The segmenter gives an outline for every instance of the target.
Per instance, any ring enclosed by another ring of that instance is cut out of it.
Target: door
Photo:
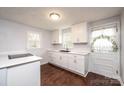
[[[40,61],[36,61],[38,62],[29,63],[21,65],[11,67],[7,69],[7,85],[10,86],[39,86],[40,84]]]
[[[107,53],[103,54],[99,53],[101,54],[97,53],[92,53],[91,56],[92,54],[92,59],[93,67],[92,67],[94,72],[99,73],[97,74],[101,74],[108,77],[115,78],[116,78],[119,73],[119,69],[118,65],[119,65],[117,61],[118,59],[116,54],[109,54]]]
[[[117,78],[119,76],[120,70],[120,44],[119,40],[120,41],[119,37],[120,37],[119,31],[117,27],[117,24],[114,24],[110,26],[106,26],[103,28],[104,27],[95,28],[93,29],[91,37],[92,38],[91,43],[92,41],[91,46],[92,51],[91,56],[91,62],[90,60],[91,66],[90,64],[91,71],[92,71],[99,74],[109,77],[113,78]]]

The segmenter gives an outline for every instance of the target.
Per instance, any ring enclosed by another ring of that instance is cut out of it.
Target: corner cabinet
[[[54,52],[49,52],[49,59],[50,57],[49,63],[50,63],[57,66],[72,72],[78,74],[82,76],[86,76],[86,75],[88,71],[88,54],[86,55],[81,55],[68,53]]]
[[[87,27],[88,29],[87,24],[87,22],[83,22],[83,23],[72,25],[71,29],[72,27],[72,36],[73,38],[72,39],[73,43],[88,43],[88,32]]]
[[[52,31],[52,44],[61,44],[62,43],[61,40],[62,42],[61,37],[61,30],[54,30],[56,31]]]

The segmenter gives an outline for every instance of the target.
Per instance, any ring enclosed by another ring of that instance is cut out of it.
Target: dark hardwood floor
[[[41,85],[44,86],[120,86],[119,80],[118,82],[117,80],[105,77],[91,72],[90,71],[86,77],[84,77],[80,76],[65,70],[58,67],[54,66],[50,64],[44,64],[46,65],[42,65],[41,68]]]

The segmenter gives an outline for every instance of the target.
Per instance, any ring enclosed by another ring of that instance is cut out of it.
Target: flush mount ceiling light
[[[49,14],[49,16],[51,19],[56,21],[60,19],[60,14],[53,12]]]

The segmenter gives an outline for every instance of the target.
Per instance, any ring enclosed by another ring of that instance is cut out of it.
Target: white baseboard
[[[121,78],[121,77],[116,78],[118,79],[122,87],[123,85],[124,87],[124,83]]]
[[[58,67],[59,67],[66,70],[81,76],[86,77],[88,73],[87,71],[85,74],[81,74],[81,73],[75,71],[61,66],[56,64],[58,64],[50,63],[50,64],[52,64]],[[48,62],[49,63],[49,62]]]
[[[85,72],[87,73],[83,76],[86,77],[87,76],[89,72]]]

